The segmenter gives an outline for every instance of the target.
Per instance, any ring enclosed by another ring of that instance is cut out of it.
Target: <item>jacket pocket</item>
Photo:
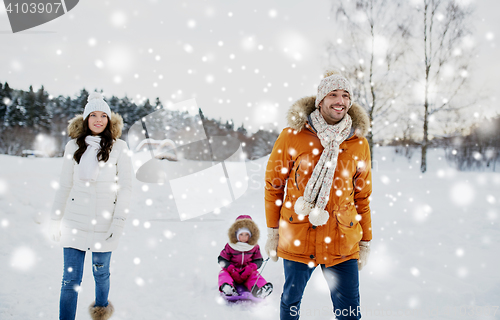
[[[337,253],[343,256],[347,256],[352,254],[358,251],[358,244],[362,237],[362,229],[357,219],[356,220],[357,213],[355,209],[354,205],[348,205],[343,208],[339,210],[334,212],[335,217],[337,222],[336,231],[337,236],[336,239],[337,249]]]
[[[282,222],[280,225],[279,232],[279,243],[278,248],[290,254],[306,254],[308,247],[310,229],[309,231],[310,222],[305,223],[297,223],[293,224],[287,223],[285,227]]]
[[[295,203],[297,200],[301,195],[300,193],[298,194],[291,194],[293,195],[288,194],[285,198],[285,203],[284,201],[283,207],[281,211],[281,219],[286,220],[288,223],[293,224],[297,224],[308,223],[309,225],[309,221],[308,216],[300,215],[298,215],[295,211]]]

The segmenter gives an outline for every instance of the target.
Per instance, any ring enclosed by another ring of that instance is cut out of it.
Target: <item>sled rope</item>
[[[255,282],[250,291],[251,292],[253,292],[253,290],[262,274],[262,273],[264,270],[265,266],[266,266],[269,259],[269,256],[268,258],[264,260],[264,265],[261,270],[258,277],[257,278]]]

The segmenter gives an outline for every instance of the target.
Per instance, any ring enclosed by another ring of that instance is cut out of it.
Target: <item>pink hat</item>
[[[243,219],[248,219],[252,220],[251,216],[247,215],[241,215],[237,217],[236,220]]]

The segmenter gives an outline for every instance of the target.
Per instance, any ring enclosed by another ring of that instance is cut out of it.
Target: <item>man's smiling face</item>
[[[323,100],[319,104],[319,109],[321,114],[327,123],[331,125],[335,124],[342,120],[348,111],[350,107],[350,95],[347,91],[343,90],[334,90],[327,94]]]

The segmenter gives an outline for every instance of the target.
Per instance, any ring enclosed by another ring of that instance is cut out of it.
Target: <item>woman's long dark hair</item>
[[[100,149],[97,155],[98,161],[108,161],[114,140],[115,140],[112,135],[112,125],[111,118],[108,117],[108,123],[104,131],[99,134],[101,138],[100,145]],[[74,154],[74,160],[79,164],[81,158],[87,148],[85,141],[86,136],[92,135],[92,131],[89,128],[88,124],[89,116],[83,120],[83,130],[81,134],[77,137],[76,142],[79,147]]]

